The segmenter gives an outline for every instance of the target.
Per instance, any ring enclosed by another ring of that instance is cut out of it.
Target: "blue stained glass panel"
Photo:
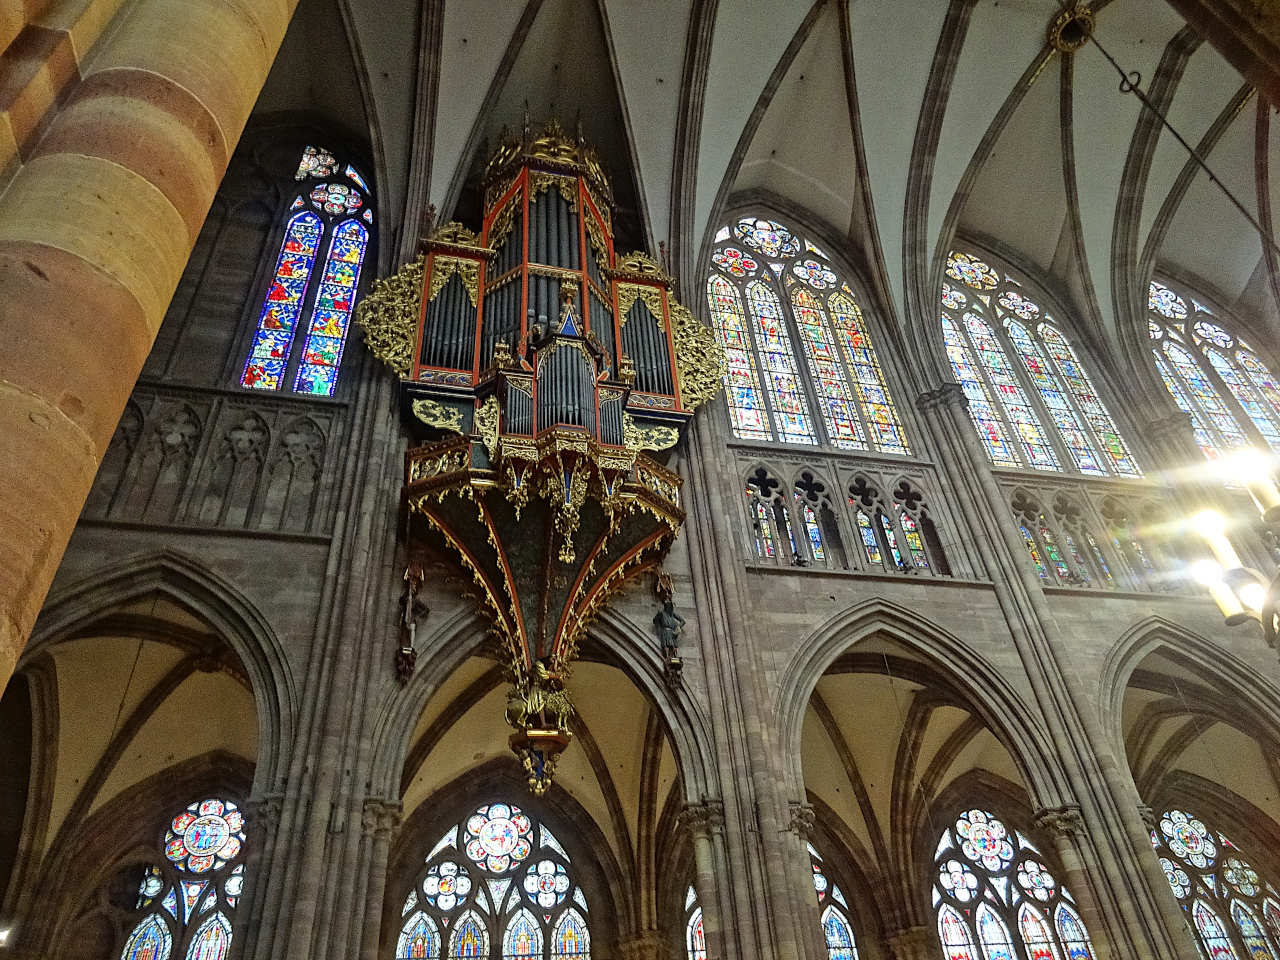
[[[725,383],[732,427],[736,438],[752,440],[773,440],[773,434],[769,422],[747,323],[737,288],[725,278],[713,274],[708,280],[707,295],[712,318],[726,352],[728,362]]]
[[[1105,475],[1107,471],[1101,466],[1091,444],[1084,425],[1066,397],[1063,387],[1046,361],[1040,349],[1026,329],[1019,323],[1007,320],[1006,327],[1010,339],[1052,419],[1077,468],[1084,474]]]
[[[242,387],[272,390],[279,388],[297,323],[310,279],[322,231],[320,218],[308,210],[294,215],[288,223],[275,270],[265,296],[256,334],[241,379]]]
[[[352,311],[354,307],[361,268],[369,237],[367,229],[357,220],[348,220],[334,228],[324,272],[317,294],[308,335],[294,385],[295,392],[329,397],[333,393]]]
[[[801,386],[793,349],[782,315],[781,305],[775,293],[761,281],[748,284],[747,294],[767,378],[772,388],[772,398],[781,441],[814,445],[815,439],[809,418],[808,405]]]
[[[996,465],[1015,467],[1021,465],[1009,444],[1006,424],[997,413],[985,383],[977,371],[967,344],[954,321],[944,313],[941,318],[947,354],[954,372],[968,401],[969,414],[991,461]]]

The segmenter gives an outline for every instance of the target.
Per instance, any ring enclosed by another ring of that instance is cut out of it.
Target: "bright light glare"
[[[0,945],[4,945],[8,940],[12,929],[7,928],[5,929],[0,929]]]
[[[1223,569],[1221,565],[1211,560],[1203,559],[1193,563],[1190,568],[1193,578],[1199,583],[1205,586],[1213,586],[1223,582]]]
[[[1245,483],[1272,482],[1274,467],[1271,457],[1252,447],[1247,447],[1236,451],[1217,461],[1216,466],[1225,480]]]
[[[1192,528],[1201,536],[1209,540],[1225,535],[1226,523],[1225,517],[1216,510],[1206,509],[1195,514],[1191,519]]]
[[[1244,605],[1255,612],[1260,612],[1265,601],[1266,591],[1262,584],[1251,582],[1239,588],[1239,596]]]

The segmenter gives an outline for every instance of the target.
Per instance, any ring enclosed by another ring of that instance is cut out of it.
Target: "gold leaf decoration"
[[[679,429],[673,426],[653,425],[639,426],[631,415],[624,412],[624,435],[626,447],[633,450],[652,450],[657,451],[670,448],[678,442],[680,436]]]
[[[493,396],[489,396],[476,411],[473,418],[475,431],[479,434],[491,459],[495,458],[497,454],[499,410],[498,400]]]
[[[473,306],[477,306],[479,261],[449,257],[443,257],[438,255],[433,258],[430,282],[425,300],[429,303],[434,300],[455,272],[459,274]]]
[[[423,287],[424,258],[420,256],[389,276],[376,281],[354,311],[355,320],[364,330],[366,343],[370,350],[402,378],[408,377],[411,366]]]
[[[694,410],[719,392],[727,369],[727,359],[723,348],[713,331],[700,323],[686,307],[673,300],[669,304],[669,313],[672,323],[681,401],[686,410]]]
[[[661,291],[657,288],[645,285],[623,284],[619,283],[618,288],[619,318],[621,326],[626,326],[627,316],[637,299],[642,299],[645,303],[658,324],[662,326],[662,302]]]
[[[458,433],[462,433],[463,417],[462,411],[456,408],[447,407],[437,401],[429,399],[419,399],[412,402],[412,409],[415,416],[426,425],[436,428]]]

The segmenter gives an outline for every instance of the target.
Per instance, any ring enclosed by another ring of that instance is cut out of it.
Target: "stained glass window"
[[[809,850],[813,881],[820,912],[820,920],[829,960],[857,960],[858,955],[852,927],[847,915],[847,902],[842,891],[826,874],[826,870],[821,857],[811,844]]]
[[[163,862],[145,869],[139,885],[136,908],[144,914],[128,934],[120,955],[123,960],[225,960],[231,945],[236,907],[243,891],[246,819],[236,803],[222,798],[211,797],[189,804],[170,819],[159,850],[163,851]]]
[[[476,957],[491,960],[590,958],[587,897],[577,882],[570,856],[550,829],[520,807],[500,800],[480,805],[459,822],[451,824],[424,859],[416,881],[406,899],[395,959]]]
[[[729,358],[726,389],[734,435],[740,439],[809,444],[823,443],[839,448],[909,455],[910,450],[872,343],[868,324],[852,290],[821,251],[778,222],[748,216],[718,233],[707,289],[712,316]],[[803,362],[796,356],[797,343],[803,355]]]
[[[268,284],[240,382],[243,387],[262,390],[279,390],[290,384],[294,392],[316,396],[331,396],[336,388],[339,367],[359,289],[362,267],[371,242],[372,200],[365,180],[353,166],[345,166],[346,182],[330,179],[340,167],[332,154],[321,147],[306,147],[294,179],[304,182],[286,209],[289,214],[274,271]],[[305,321],[305,337],[295,336]],[[323,249],[325,258],[317,268],[317,259]]]
[[[706,942],[702,910],[697,898],[694,886],[689,886],[685,900],[685,944],[687,960],[708,960],[707,946]]]
[[[935,854],[934,906],[937,912],[938,933],[946,960],[1080,960],[1095,960],[1093,948],[1072,896],[1056,879],[1033,844],[1021,833],[1010,828],[991,811],[972,809],[961,813],[941,838]]]
[[[1280,956],[1280,893],[1270,880],[1262,876],[1234,843],[1190,811],[1171,809],[1163,813],[1150,837],[1174,897],[1185,910],[1202,953],[1212,960],[1277,960]]]
[[[1044,307],[1016,279],[970,253],[952,252],[948,258],[941,298],[941,314],[944,343],[955,374],[969,402],[970,416],[993,465],[1057,471],[1066,465],[1085,475],[1139,477],[1140,469],[1071,343]]]
[[[1280,395],[1276,377],[1251,347],[1236,335],[1195,296],[1165,283],[1151,282],[1148,301],[1148,323],[1157,370],[1176,405],[1191,417],[1194,438],[1210,460],[1238,447],[1266,444],[1280,453]]]

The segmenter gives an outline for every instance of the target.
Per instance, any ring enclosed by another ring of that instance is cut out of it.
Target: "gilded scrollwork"
[[[671,284],[672,278],[657,260],[642,251],[635,251],[618,256],[616,265],[613,272],[618,275],[628,275],[655,279],[667,285]]]
[[[628,313],[638,299],[643,300],[650,312],[661,327],[663,318],[662,293],[658,288],[646,285],[619,283],[618,288],[619,320],[621,327],[626,325]]]
[[[479,261],[438,255],[433,258],[431,276],[425,299],[428,303],[434,300],[455,272],[459,274],[474,308],[478,303]]]
[[[481,438],[491,460],[497,456],[498,445],[499,405],[497,399],[493,396],[489,396],[474,414],[474,428]]]
[[[583,217],[587,235],[590,241],[589,246],[602,273],[607,273],[610,268],[608,260],[608,247],[604,230],[595,217],[588,212]]]
[[[364,331],[366,344],[375,355],[402,378],[407,377],[413,361],[413,354],[423,288],[424,257],[407,263],[395,273],[376,281],[355,309],[355,318]]]
[[[463,412],[456,408],[446,406],[437,401],[429,399],[419,399],[412,402],[412,410],[417,419],[428,426],[453,432],[461,433],[463,426]]]
[[[577,180],[573,177],[541,172],[530,172],[530,197],[531,201],[551,187],[555,187],[569,205],[570,210],[578,210]]]
[[[694,410],[719,393],[727,368],[727,360],[724,349],[713,332],[699,322],[687,308],[673,300],[668,304],[676,350],[676,360],[682,405],[688,410]]]
[[[502,245],[513,226],[515,214],[522,202],[521,194],[517,192],[507,202],[504,206],[495,216],[490,224],[487,239],[489,246],[496,248]]]
[[[656,425],[638,425],[630,414],[624,413],[624,438],[627,447],[632,450],[652,450],[657,451],[670,448],[678,442],[680,435],[678,428],[672,426]]]

